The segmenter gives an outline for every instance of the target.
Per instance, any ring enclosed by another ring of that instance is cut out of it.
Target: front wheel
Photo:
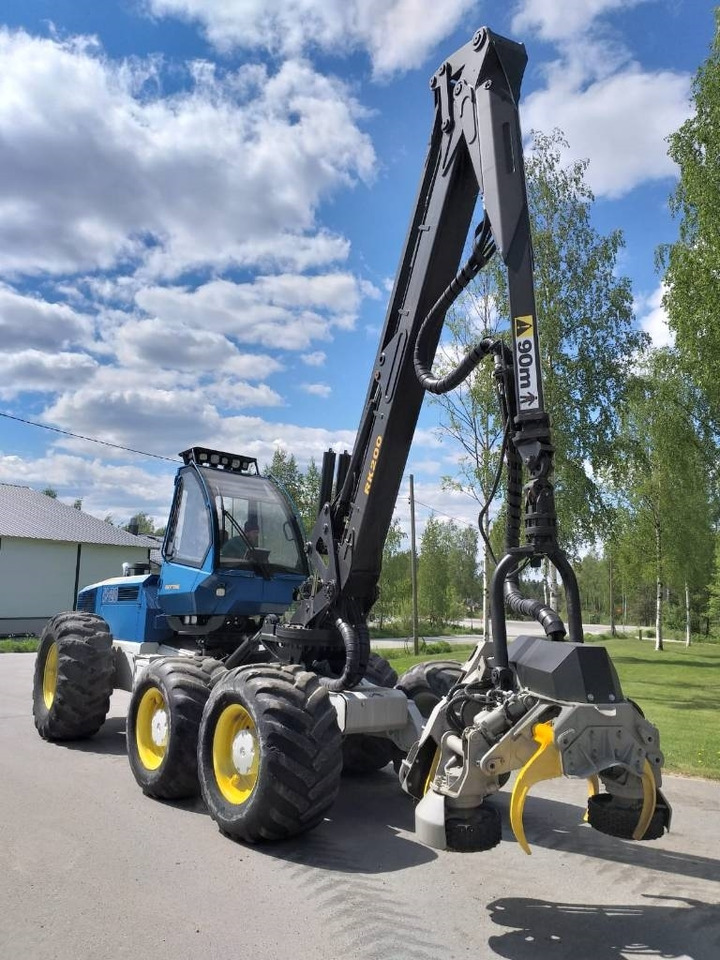
[[[588,821],[593,828],[608,835],[628,840],[634,839],[633,834],[638,824],[642,808],[642,803],[624,801],[609,794],[603,793],[588,798]],[[669,827],[669,812],[666,801],[660,795],[649,824],[641,840],[652,840],[660,838]]]
[[[340,729],[327,691],[314,674],[296,665],[246,665],[230,671],[215,685],[204,710],[198,743],[198,767],[202,794],[211,816],[225,834],[247,842],[284,839],[303,833],[320,823],[333,803],[339,790],[342,762]]]
[[[35,667],[33,686],[33,715],[36,728],[43,738],[52,741],[83,739],[92,736],[105,721],[113,688],[115,668],[111,637],[107,623],[99,616],[83,612],[60,613],[49,620],[41,636]]]

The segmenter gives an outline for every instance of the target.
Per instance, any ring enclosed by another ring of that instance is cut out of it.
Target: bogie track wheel
[[[197,769],[197,745],[202,712],[209,695],[212,681],[220,664],[210,659],[174,657],[156,660],[149,665],[132,694],[128,713],[126,729],[128,756],[133,775],[145,794],[162,799],[178,799],[195,796],[200,792]]]
[[[360,775],[374,772],[383,768],[400,754],[392,741],[387,738],[365,734],[349,734],[343,738],[342,752],[343,756],[343,772],[347,774]],[[397,674],[388,661],[376,653],[371,653],[368,662],[364,678],[378,686],[390,688],[394,687],[398,679]]]
[[[588,801],[588,821],[593,828],[608,835],[628,840],[632,839],[641,814],[642,802],[632,803],[620,800],[607,793],[591,796]],[[660,838],[669,827],[670,814],[666,802],[660,793],[653,814],[641,840],[652,840]]]
[[[96,733],[105,721],[113,688],[115,665],[109,628],[103,619],[93,614],[82,612],[60,613],[49,620],[42,634],[35,665],[33,688],[33,715],[36,728],[43,738],[52,741],[84,739]]]
[[[342,765],[340,729],[327,690],[321,686],[315,674],[295,665],[246,665],[230,671],[215,685],[204,710],[198,745],[198,766],[202,794],[211,815],[223,833],[246,842],[284,839],[303,833],[320,823],[337,796]]]

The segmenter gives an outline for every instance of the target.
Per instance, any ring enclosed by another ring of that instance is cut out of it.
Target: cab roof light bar
[[[215,450],[203,447],[195,446],[184,451],[179,454],[186,466],[193,462],[199,466],[208,467],[240,474],[259,473],[256,459],[249,457]]]

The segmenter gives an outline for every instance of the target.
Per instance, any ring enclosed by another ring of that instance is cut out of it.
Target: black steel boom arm
[[[375,601],[383,548],[426,389],[443,392],[461,380],[486,355],[502,348],[484,340],[458,368],[457,375],[438,382],[430,372],[447,308],[497,248],[506,266],[512,322],[513,396],[506,399],[512,428],[511,445],[530,476],[525,493],[525,536],[530,546],[519,552],[546,555],[557,553],[553,492],[550,480],[553,452],[544,404],[539,358],[528,205],[517,103],[526,60],[525,47],[484,28],[439,67],[430,82],[435,101],[434,121],[425,165],[352,453],[343,459],[334,497],[322,505],[307,548],[312,573],[286,634],[316,638],[334,630],[346,646],[347,662],[337,685],[349,686],[363,675],[368,643],[364,619]],[[506,634],[499,583],[500,612],[494,592],[493,624],[498,667],[507,667]],[[482,197],[485,217],[468,263],[458,270],[479,193]],[[571,598],[571,634],[581,634],[578,607]],[[510,547],[503,574],[512,577],[518,562]],[[328,477],[334,457],[326,465],[323,488],[327,493],[332,485]],[[565,630],[555,617],[551,630],[558,635]],[[577,590],[570,570],[569,594]]]

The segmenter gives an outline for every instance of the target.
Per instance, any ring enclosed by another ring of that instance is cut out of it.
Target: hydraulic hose
[[[503,594],[506,605],[517,614],[530,617],[540,624],[548,637],[562,639],[566,633],[563,621],[553,609],[540,601],[523,597],[520,591],[517,559],[514,564],[509,564],[503,586]],[[507,453],[506,519],[505,542],[506,551],[511,551],[519,546],[522,517],[522,461],[515,448],[511,446]]]
[[[509,573],[504,584],[504,595],[507,606],[514,612],[521,615],[530,617],[541,624],[546,635],[552,639],[562,639],[565,635],[566,631],[562,620],[553,609],[540,601],[523,597],[520,592],[517,577],[517,565],[514,570]]]
[[[430,367],[421,361],[418,348],[422,335],[422,329],[416,346],[415,357],[415,366],[417,378],[424,389],[428,392],[438,395],[447,393],[459,386],[487,355],[491,352],[494,341],[486,337],[473,347],[453,370],[445,376],[440,378],[434,376]]]
[[[353,626],[339,616],[335,621],[335,626],[343,639],[346,659],[342,672],[339,677],[319,677],[320,683],[332,692],[339,692],[354,687],[364,676],[370,653],[370,637],[367,625],[363,620]]]
[[[469,350],[457,366],[444,377],[436,377],[431,370],[432,362],[429,358],[428,342],[432,332],[438,335],[447,311],[471,281],[489,261],[495,252],[495,246],[488,219],[485,218],[477,231],[471,255],[435,303],[423,321],[417,336],[414,349],[414,365],[417,378],[424,389],[434,394],[444,394],[460,385],[485,356],[492,352],[495,341],[485,338]]]

